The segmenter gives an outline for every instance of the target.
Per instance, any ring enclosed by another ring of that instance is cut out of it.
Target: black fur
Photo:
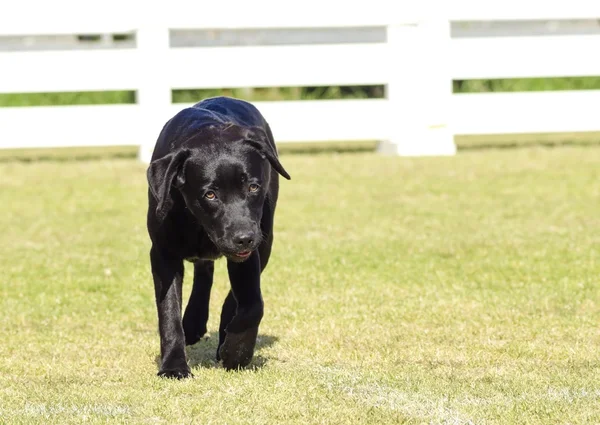
[[[222,308],[217,357],[227,369],[245,367],[252,359],[259,325],[263,315],[263,303],[260,286],[260,277],[268,262],[273,241],[273,223],[279,188],[278,173],[286,178],[290,177],[279,161],[271,130],[260,112],[248,102],[226,97],[209,98],[182,111],[166,123],[159,136],[147,171],[149,204],[147,226],[152,245],[150,255],[157,304],[161,352],[160,376],[182,378],[192,375],[185,354],[185,345],[195,344],[205,333],[215,260],[222,256],[226,257],[231,288]],[[193,289],[182,320],[183,260],[194,262]]]

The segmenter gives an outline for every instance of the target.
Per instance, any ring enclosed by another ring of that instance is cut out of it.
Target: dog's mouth
[[[222,241],[226,243],[215,244],[220,253],[226,258],[235,262],[242,262],[249,259],[252,255],[254,251],[258,249],[261,243],[262,239],[258,238],[254,242],[254,243],[243,246],[236,246],[235,244]]]
[[[224,252],[224,255],[229,259],[236,262],[241,262],[246,260],[251,256],[253,251],[247,250],[248,251],[234,252]]]
[[[235,256],[242,259],[246,259],[247,258],[251,255],[252,251],[241,251],[243,252],[235,253],[234,256]]]

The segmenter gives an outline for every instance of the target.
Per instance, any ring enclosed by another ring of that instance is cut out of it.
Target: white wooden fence
[[[440,0],[404,2],[378,0],[341,2],[330,0],[294,2],[264,0],[217,2],[188,1],[152,2],[100,2],[3,2],[0,6],[0,36],[21,35],[135,33],[135,48],[50,51],[0,51],[0,93],[136,90],[137,104],[125,105],[10,107],[0,108],[0,148],[126,145],[140,145],[140,158],[147,162],[160,128],[168,118],[188,104],[171,104],[172,89],[349,85],[386,85],[386,99],[255,102],[269,121],[278,142],[344,141],[379,140],[381,151],[404,155],[450,155],[455,153],[454,134],[481,134],[600,131],[600,91],[544,92],[475,94],[452,94],[451,80],[532,77],[600,76],[600,35],[450,38],[450,21],[544,20],[549,19],[600,19],[600,1],[543,2],[493,1],[450,1]],[[170,48],[170,29],[326,28],[330,27],[386,27],[387,42],[319,45],[205,47]]]

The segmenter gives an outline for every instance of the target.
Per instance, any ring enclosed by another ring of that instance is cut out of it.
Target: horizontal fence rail
[[[452,78],[456,80],[516,78],[600,76],[600,57],[595,54],[600,48],[600,35],[558,36],[531,36],[490,38],[490,37],[470,39],[464,38],[452,40],[451,47],[452,60],[450,64]]]
[[[385,86],[387,96],[381,99],[278,101],[255,103],[269,121],[278,142],[302,142],[379,140],[381,152],[405,155],[451,155],[455,153],[454,134],[483,134],[600,131],[600,122],[594,106],[600,104],[600,91],[452,94],[452,80],[600,76],[600,34],[451,38],[450,22],[563,19],[599,19],[600,5],[595,2],[556,2],[542,6],[525,6],[519,2],[454,2],[432,1],[396,10],[395,2],[377,0],[368,2],[346,2],[342,11],[338,2],[306,2],[296,5],[286,2],[173,2],[162,10],[133,2],[107,2],[92,8],[79,2],[36,2],[36,15],[28,13],[32,6],[26,2],[0,7],[0,93],[33,93],[124,90],[136,93],[136,104],[119,105],[0,107],[0,148],[130,145],[140,146],[140,159],[149,161],[154,141],[167,118],[190,104],[172,104],[171,90],[271,87],[358,86]],[[173,30],[280,29],[359,28],[385,28],[386,38],[379,42],[209,47],[171,47]],[[127,34],[135,38],[134,47],[113,48],[38,50],[2,50],[2,36],[55,36],[67,34]]]

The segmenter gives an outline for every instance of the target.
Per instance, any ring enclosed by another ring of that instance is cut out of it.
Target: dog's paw
[[[184,326],[185,344],[189,346],[196,344],[205,335],[207,331],[206,327],[199,329],[195,329],[191,326],[186,327],[184,321],[183,328]]]
[[[223,367],[228,370],[236,369],[246,367],[252,360],[258,332],[258,326],[239,333],[233,333],[227,332],[224,342],[218,350],[217,357],[221,359],[223,363]]]
[[[184,368],[166,369],[162,369],[158,372],[158,376],[162,378],[175,379],[179,380],[189,378],[194,378],[188,366]]]
[[[206,324],[202,324],[200,320],[190,317],[186,314],[183,319],[182,323],[185,337],[185,345],[193,345],[199,341],[206,334],[207,330]]]

